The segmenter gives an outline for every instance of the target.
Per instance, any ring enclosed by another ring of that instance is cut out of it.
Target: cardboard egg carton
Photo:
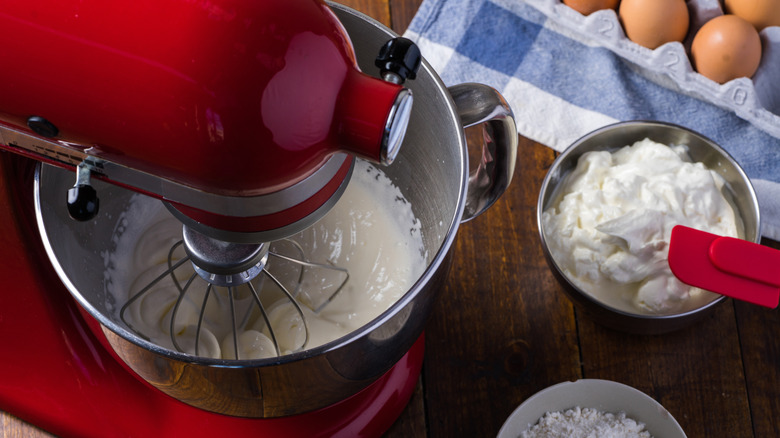
[[[773,136],[780,138],[780,26],[767,27],[760,32],[763,53],[761,63],[753,78],[738,78],[722,85],[695,72],[688,56],[691,42],[697,30],[710,19],[723,14],[719,0],[687,0],[691,21],[686,41],[668,43],[652,50],[636,44],[627,38],[615,10],[601,10],[585,16],[566,6],[559,0],[525,0],[529,5],[533,6],[584,43],[593,44],[607,48],[622,57],[637,71],[649,80],[673,90],[702,100],[734,112],[738,116]]]

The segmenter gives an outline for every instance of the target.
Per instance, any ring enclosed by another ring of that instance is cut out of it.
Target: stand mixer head
[[[294,234],[319,219],[334,204],[349,178],[354,155],[388,165],[398,153],[409,119],[412,93],[398,84],[413,76],[420,62],[418,49],[402,40],[391,43],[376,61],[389,81],[373,78],[358,69],[349,37],[329,7],[320,0],[268,1],[254,2],[235,0],[207,6],[199,2],[142,0],[129,7],[99,1],[17,2],[4,6],[0,21],[4,31],[4,59],[15,66],[0,73],[0,143],[2,147],[51,164],[79,169],[71,201],[74,214],[86,220],[97,204],[88,185],[91,177],[109,181],[164,200],[184,223],[208,237],[231,242],[268,242]]]
[[[321,303],[308,303],[312,311],[319,312],[343,287],[350,275],[342,268],[310,261],[299,246],[287,255],[269,250],[272,242],[287,238],[313,224],[330,210],[347,187],[356,156],[389,165],[398,153],[408,123],[413,97],[401,84],[415,75],[421,59],[417,48],[406,39],[390,40],[376,59],[384,81],[362,73],[357,66],[349,37],[329,7],[319,0],[248,2],[235,0],[206,8],[197,3],[147,1],[135,2],[131,12],[100,2],[69,1],[8,6],[0,17],[8,41],[5,56],[16,67],[0,74],[0,147],[55,165],[76,168],[76,183],[68,193],[68,209],[76,220],[90,220],[98,213],[99,195],[90,183],[96,177],[160,199],[183,224],[183,240],[170,249],[169,270],[129,300],[124,309],[168,275],[183,298],[196,277],[180,285],[174,271],[188,260],[205,285],[206,295],[232,301],[239,287],[248,288],[265,315],[252,281],[260,274],[272,281],[295,306],[308,336],[308,328],[300,306],[301,282],[285,287],[266,267],[269,256],[297,264],[301,278],[307,270],[325,270],[339,273],[341,278]],[[180,243],[187,254],[174,267],[171,258]],[[265,317],[276,354],[281,354],[273,329]],[[234,358],[239,358],[234,312]],[[56,71],[43,65],[56,63]],[[181,351],[172,332],[172,343]]]

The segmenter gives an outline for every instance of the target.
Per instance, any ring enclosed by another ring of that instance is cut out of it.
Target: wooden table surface
[[[630,335],[606,329],[578,313],[563,294],[544,261],[535,220],[537,196],[544,176],[555,157],[554,151],[521,136],[516,173],[511,185],[500,201],[480,217],[461,226],[454,247],[454,262],[450,276],[426,329],[426,354],[422,376],[410,403],[386,437],[494,437],[505,420],[520,403],[538,391],[556,383],[584,378],[608,379],[633,386],[657,400],[675,417],[689,437],[780,437],[780,312],[729,300],[698,324],[674,333],[657,336]],[[345,4],[370,15],[400,33],[404,32],[422,0],[340,0]],[[43,437],[49,435],[5,413],[0,418],[0,437]]]

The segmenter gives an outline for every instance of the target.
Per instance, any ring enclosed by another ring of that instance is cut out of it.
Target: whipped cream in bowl
[[[604,127],[578,140],[556,159],[543,182],[538,204],[537,219],[544,252],[552,271],[576,306],[603,325],[631,333],[663,333],[684,327],[697,320],[725,298],[682,283],[670,271],[667,258],[671,229],[678,224],[716,234],[737,237],[756,242],[760,237],[760,221],[756,197],[749,180],[737,163],[720,147],[708,139],[686,128],[661,122],[630,121]]]

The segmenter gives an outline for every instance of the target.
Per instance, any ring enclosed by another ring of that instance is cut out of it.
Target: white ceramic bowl
[[[644,424],[648,432],[655,438],[686,438],[685,433],[670,413],[654,399],[634,388],[614,381],[594,379],[583,379],[572,382],[564,382],[549,387],[535,394],[520,405],[508,418],[498,433],[497,438],[517,438],[524,431],[536,423],[545,413],[563,411],[576,407],[596,409],[600,411],[614,413],[625,412],[626,416]]]

